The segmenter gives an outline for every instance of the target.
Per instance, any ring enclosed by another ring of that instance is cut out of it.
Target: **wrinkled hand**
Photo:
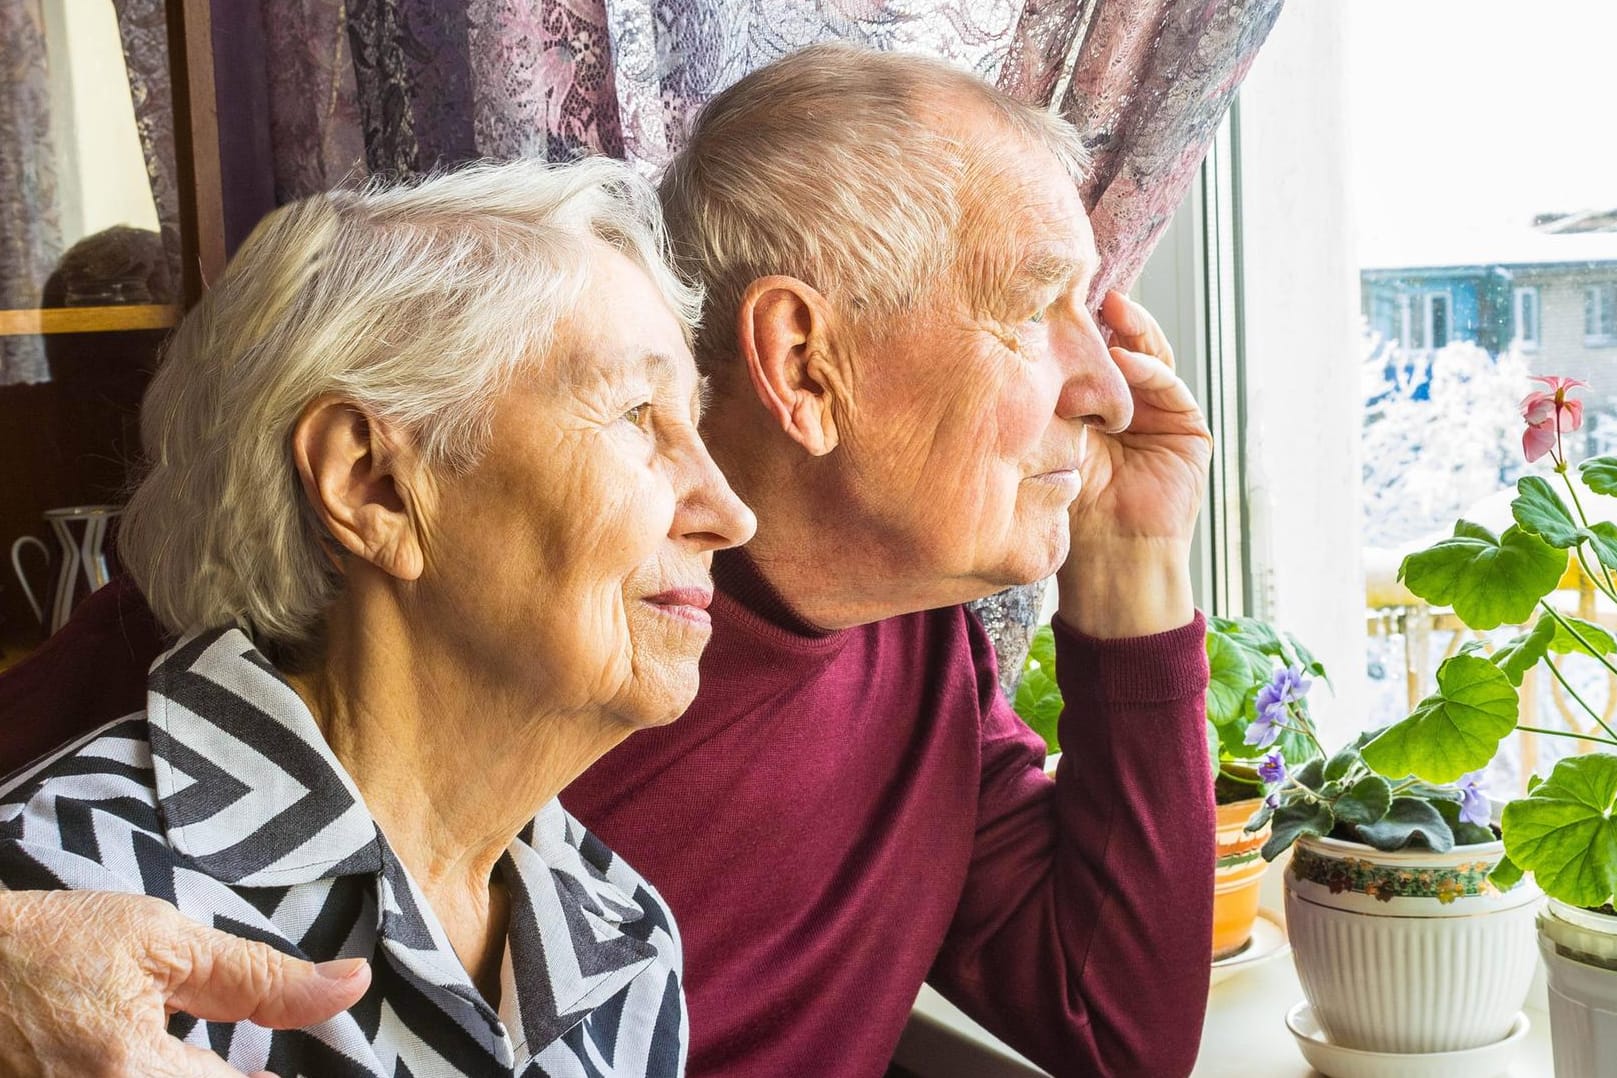
[[[1173,351],[1153,316],[1118,292],[1109,292],[1102,303],[1101,317],[1110,330],[1110,353],[1130,387],[1134,407],[1132,423],[1121,433],[1111,434],[1088,429],[1080,492],[1072,507],[1070,556],[1058,576],[1061,616],[1068,624],[1095,637],[1112,638],[1148,635],[1187,624],[1193,615],[1189,570],[1189,549],[1205,489],[1212,452],[1212,439],[1199,405],[1174,370]]]
[[[241,940],[190,921],[168,903],[144,896],[79,892],[0,892],[0,1075],[21,1078],[241,1078],[213,1053],[184,1044],[166,1032],[167,1017],[178,1010],[212,1022],[250,1020],[265,1026],[284,1028],[319,1023],[355,1003],[370,984],[369,968],[359,959],[315,965],[292,959],[260,943]]]
[[[1093,429],[1088,432],[1081,492],[1073,507],[1073,545],[1131,540],[1178,541],[1188,547],[1205,489],[1213,442],[1201,410],[1185,383],[1175,374],[1173,350],[1153,316],[1119,292],[1109,292],[1102,303],[1101,316],[1110,331],[1112,356],[1132,389],[1134,417],[1126,431],[1112,435]]]

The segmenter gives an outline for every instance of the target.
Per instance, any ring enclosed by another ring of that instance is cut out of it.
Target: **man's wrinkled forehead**
[[[1071,286],[1093,275],[1098,260],[1092,229],[1074,183],[1051,153],[1026,141],[1007,136],[967,147],[967,165],[961,191],[960,255],[974,286],[999,290],[1042,290]]]

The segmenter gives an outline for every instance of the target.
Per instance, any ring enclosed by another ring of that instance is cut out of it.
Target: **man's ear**
[[[830,303],[817,289],[794,277],[776,275],[754,280],[742,294],[737,317],[738,350],[760,401],[788,435],[816,457],[835,450],[839,440],[836,417],[839,406],[845,408],[851,382],[845,350],[838,347],[837,320]]]
[[[414,454],[393,445],[386,429],[349,400],[323,395],[306,405],[292,432],[292,452],[303,490],[313,512],[336,544],[400,580],[417,580],[424,568],[423,549],[411,483]]]

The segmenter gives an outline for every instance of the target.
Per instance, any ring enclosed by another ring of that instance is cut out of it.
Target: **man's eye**
[[[632,424],[637,426],[641,425],[644,418],[650,407],[648,403],[641,403],[630,408],[624,413],[622,418],[626,419]]]

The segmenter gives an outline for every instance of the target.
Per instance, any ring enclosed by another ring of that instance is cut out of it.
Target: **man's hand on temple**
[[[315,1024],[356,1003],[370,983],[369,967],[359,959],[315,965],[293,959],[260,943],[242,940],[190,921],[165,901],[143,896],[81,892],[0,892],[0,1076],[17,1078],[241,1078],[215,1054],[185,1045],[165,1031],[168,1017],[179,1010],[208,1021],[250,1020],[265,1026],[285,1028]]]
[[[1183,626],[1194,616],[1188,561],[1195,520],[1201,506],[1213,443],[1198,403],[1174,370],[1173,351],[1152,315],[1120,293],[1110,292],[1101,306],[1102,321],[1110,330],[1112,356],[1129,384],[1135,409],[1128,429],[1115,434],[1089,429],[1082,472],[1082,489],[1072,508],[1071,554],[1058,575],[1061,618],[1074,629],[1102,639],[1142,636]]]

